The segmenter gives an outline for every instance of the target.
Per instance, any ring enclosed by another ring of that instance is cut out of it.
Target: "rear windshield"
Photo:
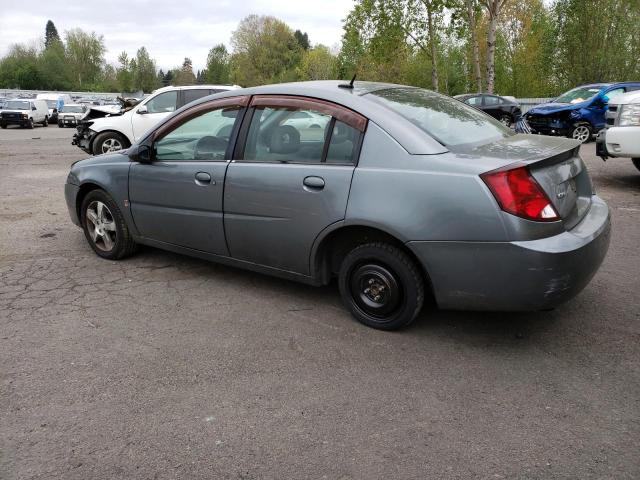
[[[452,149],[458,149],[490,143],[507,137],[514,134],[513,132],[491,117],[455,99],[427,90],[416,88],[394,88],[371,92],[365,96],[369,98],[399,114],[445,146]]]

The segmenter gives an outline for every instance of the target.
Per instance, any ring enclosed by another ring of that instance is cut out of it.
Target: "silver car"
[[[64,192],[72,220],[82,228],[92,249],[102,258],[121,259],[133,253],[138,243],[317,285],[327,284],[336,276],[345,305],[360,322],[376,328],[395,329],[408,325],[419,313],[426,296],[432,297],[440,308],[484,310],[545,310],[573,297],[587,285],[607,253],[610,234],[610,214],[607,205],[594,194],[589,174],[579,155],[579,142],[571,139],[515,134],[487,115],[452,98],[423,89],[382,83],[322,81],[264,86],[216,94],[187,105],[167,118],[128,150],[79,161],[72,166]],[[295,120],[302,112],[314,118],[313,126]]]

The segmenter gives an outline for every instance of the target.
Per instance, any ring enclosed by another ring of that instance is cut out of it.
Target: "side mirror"
[[[609,96],[605,95],[602,98],[602,102],[605,104],[607,104],[610,99]]]
[[[32,106],[31,110],[34,111],[36,111],[38,109],[34,106]]]
[[[137,109],[137,113],[140,114],[146,114],[148,113],[148,109],[146,105],[142,105]]]
[[[129,158],[133,161],[138,162],[142,164],[147,164],[152,162],[152,150],[150,146],[142,144],[143,145],[136,145],[130,148],[128,154]]]

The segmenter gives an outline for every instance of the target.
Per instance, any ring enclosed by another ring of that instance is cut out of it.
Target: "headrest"
[[[296,152],[300,147],[300,134],[295,128],[289,125],[281,125],[274,129],[272,133],[269,146],[270,146],[270,153],[274,153],[287,154]]]

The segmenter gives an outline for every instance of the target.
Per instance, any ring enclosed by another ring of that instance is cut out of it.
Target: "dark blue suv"
[[[566,136],[579,140],[584,143],[590,140],[592,136],[605,126],[605,116],[608,100],[613,97],[626,92],[640,89],[640,82],[623,82],[619,83],[599,83],[580,86],[561,95],[550,103],[539,105],[531,109],[523,117],[532,133],[559,136]],[[526,132],[527,125],[518,125],[516,131]]]

